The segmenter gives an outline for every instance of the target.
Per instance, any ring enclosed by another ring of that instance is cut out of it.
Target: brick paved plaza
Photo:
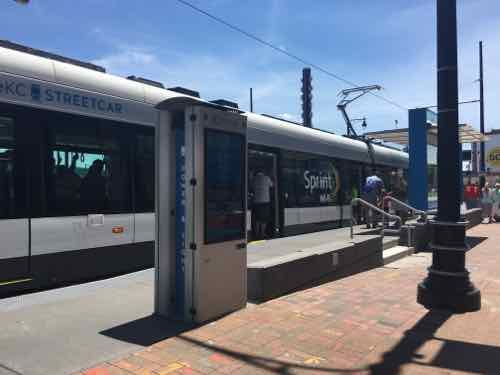
[[[474,283],[481,289],[483,305],[481,312],[453,315],[443,311],[427,311],[415,302],[417,284],[424,276],[431,259],[430,254],[419,253],[386,266],[289,295],[257,306],[253,306],[201,327],[179,331],[170,323],[164,322],[165,328],[151,334],[140,332],[140,328],[125,330],[127,339],[136,339],[148,346],[142,351],[81,371],[86,375],[125,374],[382,374],[500,374],[500,225],[479,225],[469,232],[470,240],[475,246],[468,254],[467,261]]]

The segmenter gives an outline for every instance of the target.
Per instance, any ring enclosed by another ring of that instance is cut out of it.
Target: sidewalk
[[[417,284],[423,279],[431,259],[430,254],[417,254],[384,267],[312,288],[234,313],[208,325],[178,333],[173,333],[171,323],[165,322],[156,325],[157,329],[149,334],[140,328],[141,324],[134,322],[115,331],[114,337],[125,341],[151,344],[147,348],[123,358],[100,364],[79,374],[91,375],[120,374],[375,374],[500,374],[500,225],[479,225],[468,233],[477,245],[468,253],[467,261],[474,283],[481,289],[483,306],[481,312],[458,315],[452,315],[442,311],[427,311],[415,302]]]

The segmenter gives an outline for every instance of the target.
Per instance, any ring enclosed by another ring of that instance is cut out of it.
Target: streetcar
[[[145,269],[154,265],[155,149],[154,133],[158,115],[157,104],[167,99],[182,96],[199,96],[197,92],[179,87],[167,89],[157,82],[133,76],[123,78],[109,74],[101,67],[0,40],[0,296],[19,291],[51,287]],[[405,179],[409,156],[401,151],[311,128],[270,116],[243,112],[247,119],[249,195],[248,199],[247,228],[249,239],[271,238],[342,227],[351,219],[350,200],[359,194],[364,179],[375,167],[388,186]],[[257,173],[265,173],[273,183],[270,195],[270,214],[265,226],[265,232],[258,237],[255,232],[255,194],[251,184]],[[218,105],[237,106],[229,101],[217,101]]]

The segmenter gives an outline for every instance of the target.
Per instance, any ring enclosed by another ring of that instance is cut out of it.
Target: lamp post
[[[465,254],[467,250],[466,237],[466,222],[461,221],[460,212],[461,182],[461,170],[459,154],[460,150],[458,134],[458,83],[457,60],[457,29],[456,0],[437,0],[437,37],[438,105],[438,214],[436,220],[431,221],[432,237],[430,246],[433,251],[432,265],[428,270],[428,275],[418,286],[417,301],[429,309],[440,308],[457,312],[477,311],[481,306],[481,298],[480,291],[471,283],[468,272],[465,266]]]
[[[480,86],[479,85],[480,97],[480,131],[483,136],[485,132],[484,123],[484,88],[483,83],[484,85],[483,68],[483,45],[481,40],[479,43],[479,60],[480,76],[479,80]],[[480,173],[481,171],[480,178],[480,185],[482,189],[485,184],[486,180],[485,175],[485,145],[483,141],[480,144]]]

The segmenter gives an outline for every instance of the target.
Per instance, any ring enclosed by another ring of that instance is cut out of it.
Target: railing
[[[354,198],[351,202],[351,215],[350,236],[352,240],[354,236],[354,220],[353,207],[359,203],[376,212],[382,215],[383,218],[387,218],[398,222],[400,227],[402,220],[399,216],[390,214],[378,207],[360,198]],[[382,227],[381,235],[384,236],[384,227]]]
[[[395,203],[399,206],[407,209],[407,210],[412,212],[417,215],[420,215],[420,220],[423,222],[427,222],[428,214],[430,214],[430,212],[420,210],[413,207],[406,203],[395,198],[391,196],[386,196],[383,198],[384,208],[385,206],[386,201],[391,201]]]
[[[433,210],[428,210],[427,213],[427,215],[437,215],[438,211],[437,209],[431,209]]]

